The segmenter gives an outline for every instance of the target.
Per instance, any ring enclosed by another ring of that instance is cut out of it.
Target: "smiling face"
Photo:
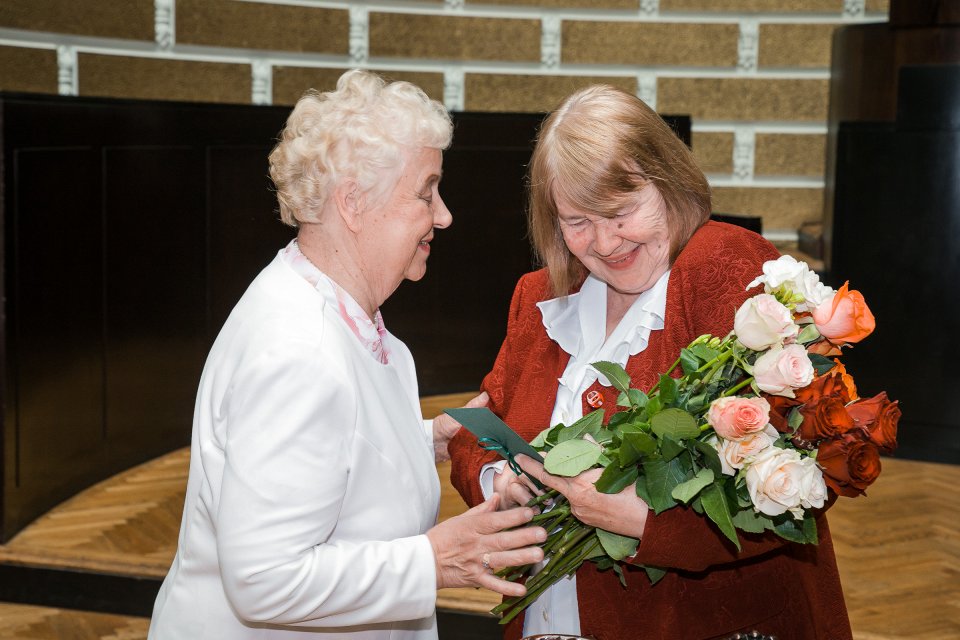
[[[373,206],[364,225],[364,234],[368,251],[367,265],[374,265],[382,299],[386,299],[404,279],[415,281],[424,277],[434,230],[448,227],[452,221],[452,216],[440,196],[438,188],[441,177],[442,153],[439,149],[424,147],[407,153],[394,188],[384,199]]]
[[[665,202],[656,186],[650,183],[634,195],[634,199],[611,218],[580,210],[568,203],[560,194],[556,194],[556,204],[561,232],[567,248],[594,276],[606,283],[611,290],[623,296],[634,297],[650,288],[670,267],[670,245]]]

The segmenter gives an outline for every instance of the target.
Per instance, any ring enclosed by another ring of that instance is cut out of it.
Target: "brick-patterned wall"
[[[713,184],[717,211],[763,216],[766,235],[788,248],[802,224],[821,220],[831,33],[838,25],[887,21],[889,0],[444,0],[352,2],[316,0],[1,0],[0,5],[0,90],[122,97],[261,104],[292,104],[307,87],[330,88],[343,70],[358,66],[414,82],[455,111],[546,111],[577,87],[605,81],[634,92],[662,113],[689,114],[693,117],[693,149]]]

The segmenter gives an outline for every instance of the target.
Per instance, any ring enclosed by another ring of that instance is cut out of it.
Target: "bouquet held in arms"
[[[765,291],[748,299],[735,314],[733,331],[725,337],[702,335],[682,350],[672,366],[649,391],[633,388],[627,372],[617,364],[599,361],[593,365],[619,392],[618,410],[605,425],[602,410],[593,411],[572,425],[558,424],[541,432],[530,444],[545,455],[544,469],[554,475],[572,477],[592,468],[603,467],[595,488],[604,493],[617,493],[631,485],[656,514],[684,504],[707,519],[739,549],[738,531],[757,533],[770,531],[794,543],[817,543],[815,512],[827,503],[829,489],[841,496],[860,496],[880,472],[879,451],[893,452],[900,409],[882,393],[866,400],[858,396],[853,380],[837,358],[843,347],[860,341],[874,330],[874,319],[861,294],[844,286],[836,291],[822,284],[806,264],[785,256],[764,264],[763,273],[746,288],[762,284]],[[620,562],[636,552],[639,540],[589,526],[575,519],[565,498],[552,490],[536,498],[532,504],[553,506],[533,519],[550,534],[544,545],[546,568],[526,580],[527,596],[508,599],[494,610],[505,625],[545,590],[588,560],[625,578]],[[524,577],[532,567],[510,567],[499,572],[512,581]],[[644,566],[654,584],[667,572],[664,568]]]

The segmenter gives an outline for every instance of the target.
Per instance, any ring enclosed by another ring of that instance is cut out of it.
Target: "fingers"
[[[489,403],[489,395],[486,391],[482,392],[466,403],[465,407],[470,408],[475,408],[487,406]]]
[[[519,454],[514,459],[526,473],[535,478],[544,485],[560,491],[563,493],[568,481],[564,478],[550,474],[544,469],[543,464],[523,454]]]
[[[463,515],[472,514],[478,514],[496,512],[499,508],[501,498],[499,494],[494,493],[490,498],[466,511]]]

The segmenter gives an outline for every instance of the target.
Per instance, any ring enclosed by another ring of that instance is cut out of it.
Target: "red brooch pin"
[[[594,390],[589,392],[586,396],[586,401],[588,405],[594,409],[600,408],[603,404],[603,399],[601,394],[596,390]]]

